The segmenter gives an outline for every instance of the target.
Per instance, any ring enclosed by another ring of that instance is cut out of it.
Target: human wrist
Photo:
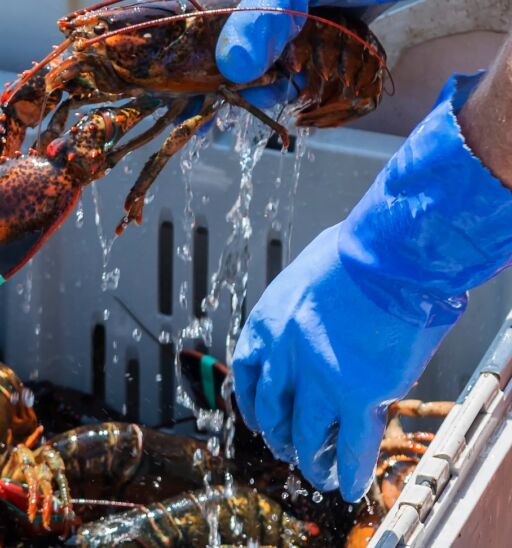
[[[457,116],[466,143],[472,151],[482,162],[500,181],[507,188],[512,190],[512,134],[508,125],[512,119],[512,34],[508,39],[487,75],[477,87]]]

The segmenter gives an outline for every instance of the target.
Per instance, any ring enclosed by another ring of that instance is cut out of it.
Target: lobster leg
[[[74,519],[69,488],[65,474],[65,465],[57,451],[46,445],[34,452],[21,443],[13,451],[11,457],[2,470],[2,477],[11,479],[20,482],[26,482],[28,486],[28,503],[27,514],[30,521],[34,521],[38,508],[39,495],[42,495],[43,526],[49,529],[52,513],[52,479],[55,479],[59,489],[64,511],[64,519],[67,525]]]
[[[64,521],[68,526],[74,518],[74,512],[73,514],[69,485],[65,473],[65,465],[62,458],[58,452],[52,448],[47,446],[44,446],[38,451],[37,460],[48,467],[51,473],[51,477],[55,478],[60,493],[64,514]]]
[[[132,151],[137,149],[153,140],[157,136],[180,115],[181,115],[186,106],[187,102],[186,100],[176,100],[164,115],[150,128],[125,144],[119,147],[109,154],[107,161],[109,166],[113,167],[125,156]]]
[[[389,408],[389,412],[391,416],[402,415],[402,416],[421,417],[446,417],[455,404],[449,401],[444,401],[424,402],[420,400],[411,400],[403,400],[393,403]]]
[[[175,127],[164,142],[161,148],[157,153],[153,154],[144,167],[136,182],[130,191],[125,202],[125,209],[126,213],[125,217],[121,220],[116,229],[116,234],[120,236],[130,222],[135,221],[140,225],[142,221],[142,215],[144,203],[144,197],[151,186],[170,158],[177,152],[186,145],[198,130],[212,119],[217,113],[219,106],[211,102],[204,106],[200,113],[184,121]]]
[[[249,102],[238,93],[229,89],[225,86],[221,86],[219,90],[220,94],[230,103],[246,110],[272,129],[281,137],[282,143],[284,148],[287,149],[289,145],[289,135],[287,129],[271,118],[262,111]]]

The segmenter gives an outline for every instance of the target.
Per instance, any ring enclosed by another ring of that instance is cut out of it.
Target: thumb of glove
[[[306,18],[290,16],[285,14],[253,11],[232,14],[225,24],[217,42],[216,57],[218,67],[222,74],[229,80],[236,83],[246,83],[257,79],[265,73],[268,69],[280,56],[288,42],[295,37],[305,23]],[[243,0],[238,7],[263,7],[289,9],[297,11],[308,12],[308,0]]]

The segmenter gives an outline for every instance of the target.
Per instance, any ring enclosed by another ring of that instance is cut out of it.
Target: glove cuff
[[[512,252],[512,193],[501,184],[471,151],[464,141],[456,116],[482,77],[481,73],[474,76],[457,75],[450,79],[441,93],[435,108],[416,129],[379,175],[370,189],[341,226],[339,236],[339,252],[342,263],[365,292],[389,307],[389,295],[401,295],[404,304],[413,292],[425,298],[460,308],[465,304],[465,291],[484,282],[509,265]]]

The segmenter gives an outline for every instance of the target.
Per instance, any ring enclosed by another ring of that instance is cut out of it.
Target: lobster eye
[[[100,36],[104,34],[107,30],[107,27],[103,24],[99,24],[93,27],[93,31],[95,35]]]

